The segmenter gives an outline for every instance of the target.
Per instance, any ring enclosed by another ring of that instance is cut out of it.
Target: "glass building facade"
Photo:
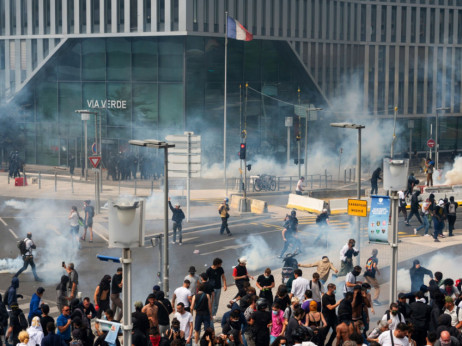
[[[254,41],[244,44],[230,40],[229,95],[229,147],[233,148],[239,140],[239,130],[244,122],[254,133],[255,149],[279,152],[280,135],[284,132],[282,117],[294,115],[294,108],[270,98],[262,98],[254,89],[290,103],[299,103],[297,89],[301,88],[300,103],[312,103],[327,110],[337,100],[351,80],[357,81],[361,97],[360,110],[371,118],[386,122],[393,118],[393,107],[398,107],[398,120],[406,130],[410,119],[414,121],[412,148],[421,151],[425,150],[437,109],[448,106],[445,116],[440,116],[440,149],[450,151],[462,143],[462,108],[462,0],[91,0],[0,0],[0,102],[15,102],[20,106],[28,147],[27,161],[63,163],[62,141],[68,141],[66,148],[79,148],[83,128],[72,111],[78,108],[94,108],[97,100],[103,123],[103,138],[108,146],[119,145],[128,138],[154,136],[187,130],[220,137],[219,126],[223,112],[223,87],[225,11],[238,20],[254,35]],[[221,139],[214,138],[212,147],[221,152]],[[405,150],[410,138],[407,130],[400,149]],[[110,102],[125,101],[126,109]],[[52,139],[42,133],[54,134]],[[322,121],[313,127],[323,127]],[[252,89],[244,88],[247,81]]]
[[[88,109],[98,112],[97,132],[99,132],[99,116],[102,124],[103,157],[107,157],[110,152],[126,151],[128,139],[164,138],[168,134],[182,133],[186,129],[203,135],[203,150],[205,156],[218,158],[222,155],[224,86],[224,38],[187,37],[128,38],[93,38],[68,40],[58,53],[51,59],[17,96],[25,135],[25,162],[55,165],[66,165],[70,154],[77,155],[77,161],[83,151],[83,123],[75,110]],[[293,106],[289,106],[270,99],[262,101],[262,95],[249,89],[262,90],[267,94],[296,104],[299,97],[304,100],[310,99],[314,103],[322,103],[322,96],[304,75],[302,66],[283,41],[254,41],[247,43],[234,41],[229,43],[228,82],[228,127],[229,145],[239,148],[240,133],[244,126],[249,134],[248,149],[254,152],[274,152],[280,143],[285,143],[286,132],[280,129],[286,115],[293,113]],[[92,114],[87,124],[89,143],[93,143],[95,136],[95,118]],[[281,146],[282,158],[286,147]]]

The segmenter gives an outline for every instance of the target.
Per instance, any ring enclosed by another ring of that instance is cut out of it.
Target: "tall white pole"
[[[357,199],[360,200],[361,198],[361,128],[358,128],[358,134],[357,157],[356,172],[357,186]],[[361,240],[360,221],[360,217],[356,215],[356,232],[357,230],[356,242],[358,247],[361,251]],[[360,256],[359,254],[356,258],[356,264],[359,265],[360,263]]]
[[[224,81],[224,123],[223,146],[223,153],[224,175],[226,195],[228,195],[227,172],[227,161],[226,163],[227,155],[226,151],[227,147],[227,62],[228,56],[227,52],[228,40],[228,12],[225,12],[225,58]]]
[[[435,132],[436,130],[435,137],[435,154],[436,166],[436,170],[438,170],[439,166],[439,151],[438,132],[439,127],[438,116],[438,110],[436,110],[436,125]]]
[[[186,221],[189,222],[190,216],[190,189],[191,169],[191,132],[187,132],[188,139],[187,144],[188,142],[187,150],[188,154],[187,161],[187,178],[186,182],[187,186],[187,210]]]
[[[85,158],[84,166],[85,178],[86,182],[88,179],[88,169],[87,171],[88,165],[88,154],[87,131],[87,120],[84,120],[84,134]]]
[[[308,170],[307,169],[307,159],[308,157],[307,152],[308,148],[307,144],[308,138],[308,123],[310,115],[310,109],[307,110],[305,125],[305,139],[304,162],[304,169],[305,179],[307,179],[307,174]]]
[[[124,248],[122,251],[123,277],[122,289],[123,303],[122,309],[123,313],[123,345],[132,345],[132,329],[133,329],[131,313],[131,262],[132,264],[131,249],[129,248]]]
[[[392,249],[392,260],[390,278],[390,303],[396,302],[397,298],[397,276],[398,254],[398,196],[396,191],[391,191],[391,206],[392,228],[392,241],[390,245]]]
[[[165,296],[168,296],[169,288],[169,258],[168,235],[168,144],[166,144],[164,148],[164,233],[163,246],[164,244],[163,253],[163,289]]]
[[[287,127],[287,167],[289,167],[290,163],[290,127]]]

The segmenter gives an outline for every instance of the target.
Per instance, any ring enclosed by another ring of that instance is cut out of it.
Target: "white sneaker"
[[[430,234],[426,234],[423,236],[430,237]]]
[[[173,244],[176,244],[176,242],[174,241],[170,242]]]
[[[414,228],[414,235],[417,235],[417,230],[418,229]]]

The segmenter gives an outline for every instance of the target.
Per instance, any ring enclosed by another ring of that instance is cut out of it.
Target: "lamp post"
[[[357,185],[357,199],[361,199],[361,131],[366,126],[357,124],[349,123],[331,123],[330,126],[335,127],[353,129],[358,130],[357,149],[356,175]],[[359,249],[361,245],[360,227],[360,223],[359,216],[356,216],[356,241],[358,245]],[[358,266],[361,259],[357,255],[356,259]]]
[[[441,108],[436,108],[436,116],[435,143],[435,165],[437,171],[439,167],[439,126],[438,111],[441,111],[444,115],[444,112],[450,110],[450,107],[439,107]]]
[[[164,149],[164,227],[163,250],[163,268],[162,270],[163,276],[162,280],[163,284],[163,290],[166,296],[168,296],[169,286],[169,258],[168,235],[168,148],[172,148],[176,145],[165,142],[157,140],[151,139],[146,140],[130,140],[128,144],[132,145],[146,147],[150,147],[160,149]]]
[[[308,144],[307,146],[308,140],[308,123],[310,116],[310,112],[315,111],[319,111],[323,109],[321,108],[309,108],[305,110],[306,112],[305,131],[305,139],[304,146],[305,144],[304,153],[304,164],[305,170],[304,175],[305,173],[305,179],[307,179],[307,159],[308,157],[307,152]]]
[[[98,112],[86,110],[75,110],[75,113],[81,114],[81,118],[84,122],[85,127],[84,132],[85,140],[84,138],[85,144],[85,161],[84,166],[85,176],[85,180],[88,180],[88,146],[87,142],[88,138],[87,125],[87,121],[90,120],[90,114],[95,115],[95,141],[97,150],[97,154],[101,157],[101,118],[100,116],[99,139],[99,152],[98,149],[97,118]],[[99,172],[96,172],[95,187],[95,195],[96,213],[100,214],[100,195],[102,176],[101,164],[100,162]]]

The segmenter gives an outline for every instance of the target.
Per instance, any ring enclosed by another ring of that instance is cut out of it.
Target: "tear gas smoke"
[[[460,156],[459,156],[455,158],[455,161],[451,169],[446,172],[444,176],[445,180],[444,184],[449,185],[455,185],[462,184],[462,157]]]
[[[13,258],[0,259],[0,273],[16,273],[23,265],[23,260],[21,256],[16,257],[18,258],[12,259]]]
[[[77,268],[79,262],[78,249],[78,244],[74,244],[74,237],[70,237],[70,228],[68,219],[69,211],[62,206],[59,201],[47,200],[27,200],[25,201],[9,200],[4,203],[5,206],[13,207],[19,211],[15,219],[19,221],[19,227],[15,230],[20,239],[25,237],[28,232],[32,232],[32,239],[38,248],[35,250],[38,260],[36,262],[38,274],[47,282],[59,282],[60,277],[63,273],[61,262],[74,262]],[[8,272],[12,272],[19,269],[17,263],[22,263],[21,257],[14,259],[4,259],[2,270]]]

